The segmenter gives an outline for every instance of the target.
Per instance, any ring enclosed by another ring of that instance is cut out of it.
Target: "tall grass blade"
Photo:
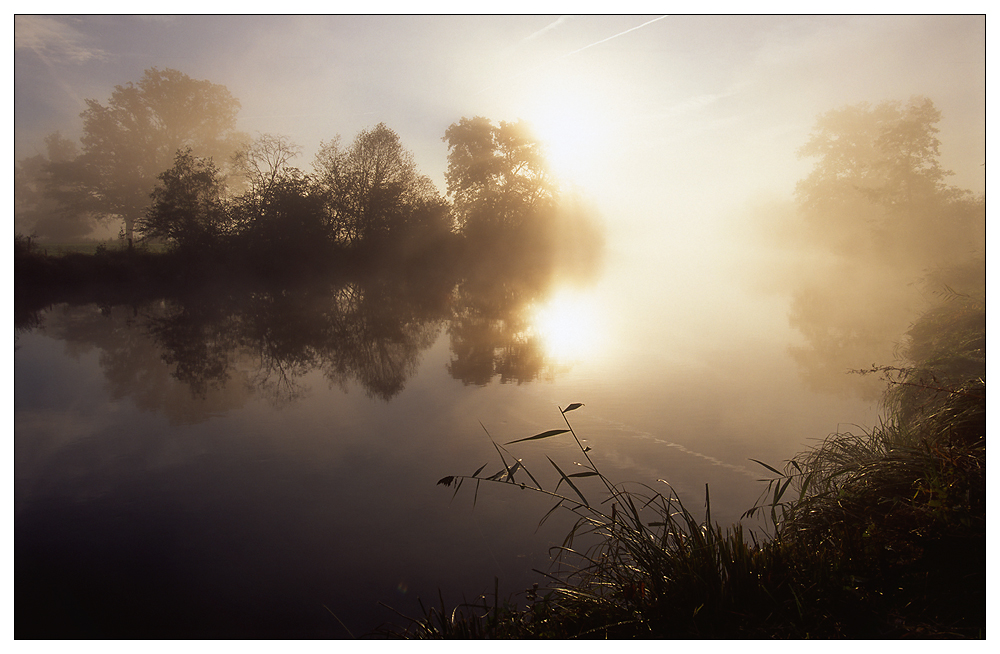
[[[560,430],[550,430],[533,436],[504,443],[505,446],[521,442],[547,438],[571,431],[567,429],[562,429]]]
[[[763,462],[752,458],[748,460],[753,461],[766,468],[772,472],[780,476],[785,476],[782,472]]]
[[[563,500],[561,500],[547,512],[538,523],[539,528],[549,517],[551,515],[558,509],[563,505]]]
[[[706,482],[706,491],[705,495],[706,503],[706,510],[705,525],[710,527],[712,523],[711,524],[710,503],[709,486]]]
[[[572,481],[559,467],[552,459],[547,456],[546,457],[555,468],[560,475],[562,479],[566,481],[569,486],[574,490],[581,499],[584,505],[590,507],[589,503],[585,497]],[[558,490],[558,483],[555,489]]]
[[[521,461],[517,459],[512,467],[509,470],[507,477],[505,481],[512,483],[514,483],[514,474],[521,466]]]

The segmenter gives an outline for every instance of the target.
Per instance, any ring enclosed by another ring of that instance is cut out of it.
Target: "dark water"
[[[848,421],[873,421],[870,403],[815,394],[803,388],[786,348],[792,335],[746,323],[729,337],[680,323],[654,320],[613,277],[588,287],[569,290],[510,283],[429,284],[397,279],[144,302],[134,306],[55,305],[21,323],[15,334],[15,563],[16,637],[348,637],[419,612],[417,597],[429,605],[492,593],[497,578],[501,595],[517,593],[542,580],[532,569],[548,569],[550,547],[561,543],[573,520],[561,513],[535,529],[552,502],[514,488],[483,485],[474,506],[471,488],[454,491],[436,484],[440,477],[500,466],[484,427],[501,443],[562,426],[558,407],[585,402],[572,416],[576,428],[609,478],[657,484],[666,479],[695,513],[704,509],[705,483],[711,487],[713,519],[725,524],[737,520],[763,489],[751,457],[778,463]],[[510,446],[543,483],[555,481],[545,457],[570,465],[580,457],[571,441],[549,440]],[[548,306],[573,317],[568,328],[541,310]]]

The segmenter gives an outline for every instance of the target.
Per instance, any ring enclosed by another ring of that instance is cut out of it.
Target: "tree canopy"
[[[558,196],[538,141],[525,121],[495,123],[483,117],[463,118],[448,128],[443,139],[448,143],[447,197],[441,195],[430,178],[419,171],[413,154],[404,147],[398,134],[383,123],[360,131],[346,147],[338,137],[321,143],[310,172],[294,166],[302,149],[283,135],[263,134],[254,139],[235,130],[239,103],[224,86],[191,78],[177,70],[151,68],[138,82],[115,87],[107,103],[87,99],[80,148],[55,134],[48,140],[48,155],[22,160],[16,167],[16,215],[43,225],[43,212],[76,217],[81,225],[96,220],[121,220],[121,235],[131,246],[135,237],[165,241],[193,256],[201,248],[206,260],[225,252],[229,264],[238,260],[263,271],[279,261],[306,268],[336,251],[387,264],[467,252],[464,260],[488,267],[502,260],[514,267],[530,265],[542,276],[549,274],[558,253],[564,261],[593,253],[600,240],[581,204]]]
[[[186,148],[176,154],[173,167],[158,175],[159,183],[151,195],[152,205],[143,217],[138,221],[137,228],[145,237],[165,239],[187,249],[207,246],[216,241],[227,228],[229,220],[223,200],[225,185],[220,172],[211,159],[192,156],[191,148]]]
[[[86,215],[80,212],[64,211],[53,192],[61,190],[51,172],[52,164],[65,164],[79,155],[75,142],[65,138],[57,131],[44,138],[45,152],[16,162],[14,181],[14,200],[15,230],[27,229],[36,236],[43,238],[70,240],[84,237],[91,232],[92,227]]]
[[[521,226],[540,210],[550,208],[555,196],[555,186],[546,164],[540,144],[525,121],[492,123],[489,119],[478,117],[464,118],[447,128],[444,139],[448,144],[448,167],[446,175],[448,194],[453,200],[459,224],[464,229],[483,227],[515,228]]]
[[[800,156],[817,159],[813,171],[797,185],[797,199],[805,219],[821,232],[836,252],[847,255],[887,257],[898,264],[939,265],[966,255],[974,247],[983,224],[977,220],[983,202],[968,192],[949,186],[944,182],[951,173],[940,166],[937,124],[942,116],[929,98],[915,97],[905,104],[891,100],[874,106],[864,103],[829,111],[819,118],[808,142],[799,151]]]
[[[378,241],[383,242],[393,234],[450,231],[452,220],[447,206],[428,177],[419,173],[412,154],[403,148],[398,135],[381,122],[374,127],[360,132],[349,147],[342,149],[338,139],[322,143],[314,163],[316,186],[326,199],[331,225],[340,241],[349,244]]]
[[[178,150],[189,147],[196,155],[222,161],[228,160],[239,138],[234,125],[240,104],[225,87],[205,80],[195,80],[176,70],[150,68],[138,83],[116,86],[106,105],[91,99],[86,100],[87,108],[81,115],[84,121],[81,156],[50,166],[54,186],[54,196],[66,207],[102,218],[122,219],[124,235],[131,243],[136,222],[150,205],[150,197],[159,174],[170,167]]]

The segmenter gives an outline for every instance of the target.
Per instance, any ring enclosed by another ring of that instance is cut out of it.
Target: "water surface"
[[[711,489],[713,519],[728,525],[759,496],[762,471],[750,458],[778,463],[847,422],[872,423],[872,403],[806,389],[787,348],[796,339],[779,307],[766,298],[705,301],[700,321],[729,313],[741,326],[669,318],[670,291],[623,285],[627,258],[610,257],[606,274],[585,284],[534,285],[530,280],[486,278],[458,283],[375,277],[345,282],[156,300],[133,305],[55,305],[39,313],[15,335],[15,528],[18,634],[52,633],[54,623],[70,635],[285,637],[341,637],[364,634],[384,622],[406,622],[382,604],[408,615],[420,613],[416,600],[453,602],[492,592],[497,578],[504,596],[543,580],[532,569],[548,569],[549,548],[562,542],[572,517],[561,513],[537,528],[551,501],[514,488],[484,486],[476,497],[435,484],[441,477],[499,466],[488,432],[499,444],[562,426],[559,408],[580,401],[586,406],[568,415],[602,470],[613,479],[671,486],[695,513],[704,510],[705,484]],[[581,458],[571,440],[552,439],[509,446],[544,484],[556,481],[545,456],[570,467]]]

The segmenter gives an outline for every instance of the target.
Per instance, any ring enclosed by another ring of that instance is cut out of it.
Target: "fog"
[[[225,87],[241,104],[235,127],[247,134],[282,134],[302,149],[297,164],[305,169],[322,142],[339,134],[346,138],[384,121],[415,154],[417,166],[443,193],[447,150],[442,138],[446,127],[463,116],[529,121],[549,146],[550,160],[560,177],[582,187],[597,205],[622,251],[654,243],[658,261],[672,262],[664,274],[713,270],[732,258],[733,233],[743,233],[755,204],[791,198],[796,183],[809,172],[811,162],[796,156],[820,114],[844,105],[925,96],[940,110],[941,165],[955,173],[947,183],[979,193],[985,188],[985,18],[973,16],[665,16],[504,16],[340,17],[164,16],[18,16],[15,21],[15,161],[45,152],[44,137],[56,130],[73,141],[81,135],[84,99],[106,100],[114,86],[138,81],[148,67],[172,68]],[[687,291],[696,292],[693,275],[684,273]]]
[[[530,179],[559,201],[514,256],[475,257],[503,231],[463,232],[482,248],[440,275],[338,280],[318,290],[256,289],[164,303],[149,297],[131,307],[76,309],[33,316],[66,350],[55,371],[99,352],[110,402],[130,398],[135,410],[162,416],[172,428],[212,431],[213,420],[254,434],[266,455],[309,464],[314,449],[346,470],[355,456],[378,476],[383,456],[418,484],[411,464],[422,444],[401,437],[419,410],[433,455],[456,449],[481,464],[469,434],[484,424],[506,433],[549,427],[552,405],[585,402],[579,421],[613,469],[640,480],[666,475],[685,492],[700,492],[710,473],[723,520],[740,516],[755,476],[748,458],[780,462],[845,423],[873,424],[884,383],[877,375],[850,372],[899,363],[908,327],[929,305],[950,294],[985,294],[986,29],[984,16],[15,16],[15,166],[18,172],[67,161],[88,147],[87,133],[118,88],[177,71],[213,92],[215,110],[181,111],[172,119],[191,133],[116,164],[115,178],[132,194],[117,207],[84,208],[111,215],[99,223],[58,218],[56,198],[15,176],[15,234],[37,234],[40,247],[127,235],[145,219],[157,174],[171,165],[178,147],[192,146],[187,165],[205,187],[252,216],[252,192],[268,186],[268,173],[284,171],[295,190],[321,178],[345,216],[353,198],[344,179],[363,176],[372,141],[395,153],[400,194],[422,208],[406,219],[431,225],[413,250],[440,237],[450,216],[482,216],[482,198],[457,186],[449,172],[459,142],[445,135],[461,121],[481,117],[502,130],[530,126],[552,174]],[[293,261],[302,238],[280,231],[296,219],[309,236],[331,205],[276,205],[274,231],[246,232],[248,271],[271,254]],[[25,409],[16,426],[22,434],[70,429]],[[48,451],[20,462],[19,474],[32,483]],[[321,424],[335,413],[347,451],[337,449]],[[48,342],[35,335],[28,361],[49,362]],[[336,227],[343,243],[375,228],[359,223]],[[276,434],[288,423],[302,429],[293,439],[272,442],[261,415]],[[26,384],[44,376],[42,364],[17,371]],[[87,184],[67,173],[60,198]],[[211,143],[195,130],[207,119],[215,120]],[[370,430],[393,435],[376,445]]]

